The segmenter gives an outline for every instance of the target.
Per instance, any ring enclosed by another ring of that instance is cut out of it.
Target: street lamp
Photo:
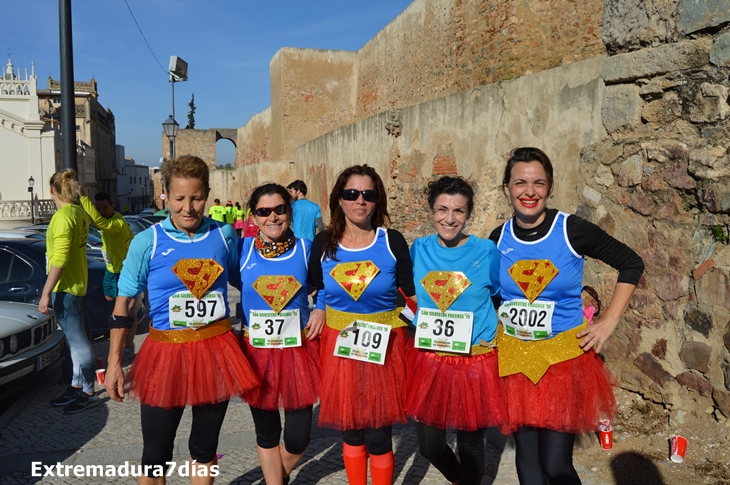
[[[175,158],[175,138],[178,132],[179,124],[175,120],[171,114],[170,117],[162,123],[164,131],[169,140],[170,152],[170,158],[173,159]],[[161,191],[164,195],[164,178],[161,177]],[[165,200],[166,199],[162,198],[162,209],[165,210]]]
[[[30,193],[31,201],[31,223],[35,225],[34,210],[34,188],[33,190],[35,179],[31,176],[28,180],[28,192]]]
[[[177,136],[179,125],[170,114],[170,117],[162,123],[163,127],[165,133],[168,138],[170,147],[170,158],[173,159],[175,158],[175,137]]]

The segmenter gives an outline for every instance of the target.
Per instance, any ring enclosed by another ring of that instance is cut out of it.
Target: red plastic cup
[[[612,435],[612,431],[610,430],[608,431],[600,431],[599,433],[600,437],[601,445],[604,450],[608,450],[612,449],[613,441]]]
[[[104,384],[105,369],[98,369],[97,368],[96,373],[97,382],[102,385]]]
[[[671,447],[670,458],[672,462],[678,463],[682,463],[686,452],[688,442],[687,439],[680,435],[676,435],[671,437]]]
[[[612,449],[613,442],[612,433],[612,427],[611,423],[609,419],[601,419],[598,426],[601,445],[604,450],[608,450]]]

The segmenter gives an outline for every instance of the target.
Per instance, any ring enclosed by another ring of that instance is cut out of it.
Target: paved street
[[[132,484],[135,480],[130,477],[93,477],[59,476],[54,467],[54,476],[32,476],[33,461],[47,465],[113,465],[117,467],[126,464],[138,466],[141,455],[141,435],[138,403],[126,400],[122,403],[111,402],[101,385],[96,385],[101,404],[96,408],[74,415],[66,415],[60,409],[50,406],[49,401],[63,391],[66,386],[56,385],[61,370],[57,362],[38,381],[33,391],[27,392],[0,417],[0,481],[3,485],[95,483]],[[256,454],[254,428],[248,406],[239,400],[234,400],[229,407],[220,440],[220,475],[215,483],[228,484],[259,484],[264,482]],[[292,485],[320,484],[345,485],[347,481],[342,460],[341,434],[331,430],[319,428],[314,425],[311,442],[302,461],[292,474]],[[418,454],[414,426],[407,425],[394,428],[395,484],[445,484],[445,479]],[[487,438],[485,484],[517,485],[513,443],[492,429]],[[178,431],[174,459],[179,467],[189,459],[187,444],[191,416],[188,408]],[[108,339],[94,342],[96,356],[107,357]],[[591,471],[580,467],[578,471],[586,485],[597,485]],[[189,479],[174,472],[167,483],[189,483]],[[136,335],[136,347],[140,346],[147,334]],[[37,465],[40,475],[47,470]],[[451,432],[450,437],[452,445],[455,437]]]

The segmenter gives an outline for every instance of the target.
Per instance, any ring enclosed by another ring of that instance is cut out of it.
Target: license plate
[[[36,370],[40,370],[46,367],[54,362],[61,357],[61,349],[62,345],[59,344],[54,348],[47,352],[37,357]]]

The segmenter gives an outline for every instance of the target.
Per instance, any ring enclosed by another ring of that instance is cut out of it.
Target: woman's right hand
[[[316,309],[311,312],[309,320],[305,328],[309,329],[307,340],[313,340],[317,338],[321,335],[323,329],[326,322],[325,311],[320,309]]]
[[[110,398],[118,402],[122,402],[124,398],[124,392],[125,378],[123,368],[119,362],[111,363],[113,362],[108,362],[107,368],[105,373],[104,382],[104,386]]]

